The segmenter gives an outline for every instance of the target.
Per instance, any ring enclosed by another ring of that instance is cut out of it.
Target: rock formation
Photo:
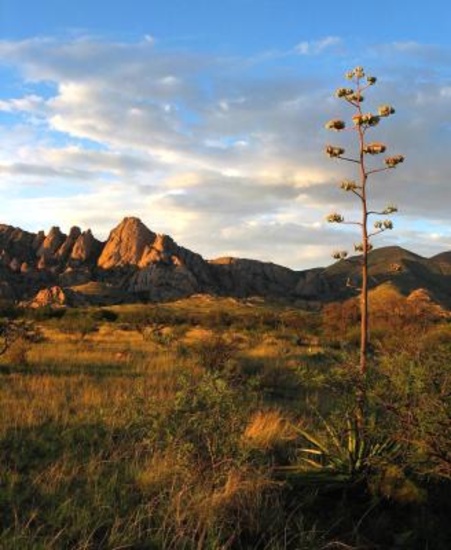
[[[65,241],[67,236],[61,232],[59,227],[53,226],[37,251],[36,255],[44,259],[45,263],[54,263],[58,257],[57,254],[58,249],[62,246]]]
[[[235,297],[259,296],[314,303],[346,298],[358,292],[360,273],[359,257],[355,257],[335,263],[326,268],[295,271],[272,263],[228,257],[207,261],[198,254],[178,245],[170,236],[154,233],[136,217],[128,217],[112,230],[106,243],[97,240],[89,229],[85,231],[73,226],[67,236],[57,227],[52,227],[47,235],[43,231],[32,233],[0,223],[0,299],[23,301],[40,305],[74,305],[86,303],[100,304],[139,300],[168,300],[201,293]],[[451,308],[451,251],[427,259],[397,247],[375,249],[369,256],[370,281],[373,288],[390,281],[405,296],[423,288],[430,300]]]
[[[57,286],[52,287],[46,288],[39,291],[34,298],[34,299],[29,302],[28,306],[32,308],[36,308],[48,306],[58,307],[67,306],[67,298],[66,294],[61,287]]]
[[[91,265],[96,264],[101,253],[103,244],[94,237],[89,229],[88,230],[80,234],[74,244],[71,251],[69,263],[72,266],[76,267],[84,264]]]
[[[127,217],[114,229],[112,230],[106,243],[98,260],[98,266],[105,270],[126,266],[139,266],[146,250],[151,247],[156,238],[156,234],[149,230],[138,218],[132,217]]]

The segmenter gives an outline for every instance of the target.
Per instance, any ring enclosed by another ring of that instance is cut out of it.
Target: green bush
[[[26,318],[39,322],[45,321],[51,319],[59,319],[63,318],[66,314],[67,310],[66,308],[57,308],[50,306],[44,306],[37,308],[30,309],[32,308],[27,309],[25,313]]]
[[[82,340],[89,334],[98,331],[98,323],[89,313],[83,312],[77,312],[76,314],[68,315],[59,320],[57,326],[61,332],[74,335],[78,335]]]
[[[91,312],[90,315],[93,320],[101,322],[103,321],[111,323],[113,323],[118,319],[119,315],[115,312],[111,310],[103,308],[101,308]]]

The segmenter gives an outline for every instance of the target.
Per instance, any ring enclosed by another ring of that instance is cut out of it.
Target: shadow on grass
[[[122,363],[92,363],[88,365],[80,364],[63,364],[51,365],[53,364],[41,365],[32,364],[26,365],[0,365],[0,375],[11,375],[15,374],[36,376],[37,375],[51,375],[57,377],[77,376],[82,375],[97,378],[122,377],[131,378],[139,378],[143,376],[143,373],[138,371],[134,366]]]
[[[139,499],[129,464],[136,442],[125,429],[111,429],[99,423],[83,424],[67,427],[51,421],[32,428],[9,429],[0,440],[0,542],[0,548],[109,548],[129,543],[138,538],[131,528]],[[121,532],[116,531],[119,524],[123,527]]]

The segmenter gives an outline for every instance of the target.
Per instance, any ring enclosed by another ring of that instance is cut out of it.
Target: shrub
[[[226,339],[223,335],[213,334],[200,342],[196,347],[196,353],[202,367],[203,367],[208,371],[224,372],[237,353],[237,348],[234,342]]]
[[[58,322],[58,328],[61,332],[79,336],[80,340],[82,340],[89,334],[98,330],[98,322],[85,312],[77,312],[66,316]]]
[[[101,308],[94,311],[92,311],[90,315],[93,320],[101,322],[104,321],[112,323],[116,321],[118,319],[119,315],[115,312],[111,310],[102,308]]]
[[[39,308],[27,309],[24,315],[28,318],[39,322],[44,321],[51,319],[60,319],[64,317],[66,313],[66,308],[57,308],[50,306],[44,306]]]

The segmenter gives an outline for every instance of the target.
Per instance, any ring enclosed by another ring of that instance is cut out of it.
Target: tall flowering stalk
[[[332,131],[340,132],[348,130],[354,132],[357,142],[357,150],[355,156],[347,156],[344,148],[333,145],[327,145],[325,149],[326,154],[331,158],[355,164],[357,169],[357,179],[343,179],[340,187],[345,192],[351,193],[356,196],[360,203],[361,209],[361,216],[359,220],[348,221],[339,213],[335,212],[328,215],[326,220],[330,223],[347,224],[357,225],[360,229],[361,241],[355,245],[355,251],[361,254],[361,267],[362,279],[360,293],[361,327],[360,344],[360,360],[359,369],[360,379],[359,398],[360,404],[359,408],[363,419],[363,409],[365,402],[365,392],[364,388],[367,369],[369,334],[368,287],[368,253],[372,249],[371,238],[376,235],[393,228],[393,223],[390,218],[378,219],[370,226],[372,216],[387,216],[398,211],[395,205],[389,205],[379,211],[370,210],[368,204],[368,189],[369,177],[377,173],[396,168],[404,159],[403,155],[386,156],[382,165],[375,168],[370,167],[369,158],[385,153],[387,148],[385,144],[375,141],[369,141],[366,134],[384,119],[396,113],[392,105],[380,105],[376,113],[362,111],[365,90],[376,84],[376,77],[366,75],[363,67],[357,67],[346,74],[346,78],[352,83],[352,87],[340,88],[336,90],[335,96],[344,101],[352,108],[354,113],[351,117],[351,124],[349,128],[342,119],[333,119],[326,123],[325,128]],[[344,259],[347,255],[347,251],[339,251],[334,253],[334,258],[338,260]]]

